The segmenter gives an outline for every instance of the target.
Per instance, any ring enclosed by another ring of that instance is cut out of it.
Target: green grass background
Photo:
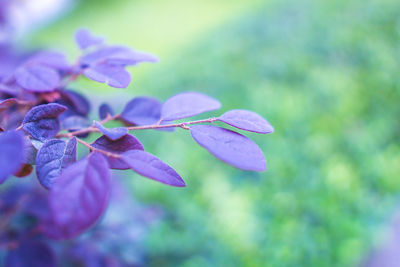
[[[398,140],[400,127],[400,2],[395,0],[320,1],[316,0],[268,1],[223,0],[185,1],[181,0],[163,1],[85,1],[69,14],[25,40],[24,45],[32,47],[45,46],[57,48],[77,56],[71,37],[76,28],[84,26],[108,38],[111,42],[129,45],[159,55],[161,63],[138,66],[132,70],[133,83],[124,91],[80,80],[76,85],[85,95],[93,95],[94,102],[111,98],[115,109],[121,110],[124,104],[121,100],[144,94],[164,99],[172,94],[187,90],[196,90],[214,96],[224,104],[221,112],[235,108],[251,109],[264,116],[274,125],[276,133],[265,136],[247,134],[259,144],[267,157],[268,171],[260,174],[240,171],[222,163],[197,146],[186,131],[138,133],[147,149],[175,167],[187,182],[188,188],[176,189],[160,185],[134,175],[126,176],[136,198],[144,203],[158,203],[166,209],[167,215],[151,232],[142,244],[149,266],[356,266],[377,242],[381,229],[397,206],[400,189],[400,148]]]

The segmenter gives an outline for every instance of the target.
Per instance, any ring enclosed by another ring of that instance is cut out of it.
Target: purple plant
[[[171,97],[163,102],[155,98],[143,96],[137,97],[128,102],[121,113],[115,113],[110,105],[102,104],[99,108],[99,120],[91,123],[88,118],[90,103],[85,96],[68,89],[71,83],[81,76],[118,88],[126,88],[131,80],[130,74],[125,68],[145,62],[157,62],[157,58],[150,54],[133,50],[123,46],[107,45],[103,38],[95,36],[87,30],[81,28],[75,35],[76,42],[82,53],[75,64],[70,64],[63,54],[54,52],[41,52],[33,55],[22,63],[10,74],[0,78],[0,184],[12,176],[23,177],[31,174],[34,164],[38,181],[45,188],[39,198],[31,197],[31,205],[25,211],[34,215],[36,224],[14,235],[7,230],[7,220],[0,223],[0,244],[11,249],[6,260],[11,266],[18,265],[21,258],[34,262],[33,252],[40,249],[43,253],[41,260],[52,262],[54,257],[50,249],[38,236],[46,236],[53,239],[70,239],[79,235],[95,224],[107,207],[112,183],[110,169],[130,169],[140,175],[170,186],[184,187],[185,183],[179,174],[166,163],[146,151],[141,143],[132,133],[141,130],[171,130],[179,128],[189,131],[196,142],[222,161],[243,170],[262,171],[266,170],[266,162],[262,151],[252,140],[237,132],[213,125],[218,122],[246,131],[264,134],[273,133],[273,127],[258,114],[245,110],[231,110],[217,117],[191,121],[176,122],[176,121],[221,108],[220,102],[199,92],[184,92]],[[89,154],[78,160],[76,154],[78,143],[89,149]],[[92,133],[101,133],[100,137],[92,143],[83,140]],[[118,120],[123,126],[114,128],[106,128],[105,123]],[[17,194],[3,196],[3,201],[15,202],[19,198]]]

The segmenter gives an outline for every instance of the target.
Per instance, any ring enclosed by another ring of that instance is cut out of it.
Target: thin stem
[[[120,158],[120,155],[107,151],[97,148],[86,142],[78,138],[77,137],[77,141],[88,148],[89,148],[89,150],[98,152],[105,155],[109,157],[118,158]]]
[[[59,134],[55,137],[64,137],[71,138],[74,136],[76,136],[92,132],[99,132],[101,131],[97,128],[93,126],[90,126],[87,128],[71,132],[69,133]],[[119,114],[112,116],[109,113],[106,118],[101,121],[100,120],[100,124],[104,124],[110,121],[118,119],[120,115]]]
[[[208,118],[210,119],[206,119],[194,121],[185,122],[173,124],[169,124],[163,125],[158,124],[145,126],[137,126],[127,127],[128,130],[138,130],[153,129],[172,128],[177,127],[182,128],[187,130],[190,128],[186,126],[189,125],[203,123],[211,123],[217,120],[217,118]]]

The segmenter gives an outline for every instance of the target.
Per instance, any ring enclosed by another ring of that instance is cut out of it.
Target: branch
[[[191,121],[173,124],[169,124],[161,125],[161,121],[153,125],[137,126],[126,127],[129,131],[142,130],[152,129],[175,128],[180,128],[188,130],[189,129],[188,125],[204,123],[210,123],[214,122],[218,119],[215,117],[201,120]],[[96,127],[92,126],[90,126],[90,127],[68,133],[63,134],[59,134],[55,137],[65,137],[72,138],[73,136],[77,136],[83,134],[94,132],[100,132]],[[105,124],[105,123],[119,118],[120,115],[115,115],[113,116],[109,116],[105,119],[100,122],[101,124]]]

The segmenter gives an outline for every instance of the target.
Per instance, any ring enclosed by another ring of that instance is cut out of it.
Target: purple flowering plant
[[[128,102],[120,113],[115,113],[112,107],[105,103],[98,108],[99,118],[93,122],[89,121],[90,102],[84,95],[70,89],[71,84],[80,76],[117,88],[126,88],[132,79],[126,67],[146,62],[153,63],[159,60],[153,55],[117,45],[108,45],[103,38],[94,35],[86,29],[76,31],[75,40],[81,53],[75,64],[70,64],[62,53],[46,51],[33,54],[10,73],[0,77],[0,185],[13,177],[26,177],[35,169],[37,178],[44,189],[37,198],[32,194],[29,211],[35,218],[35,225],[17,234],[7,231],[9,216],[0,222],[0,243],[11,249],[7,260],[13,261],[16,253],[28,259],[35,250],[41,249],[45,258],[48,247],[33,237],[42,236],[57,240],[74,238],[93,226],[103,213],[109,201],[111,182],[110,169],[131,170],[142,176],[170,186],[184,187],[185,183],[181,176],[169,165],[147,151],[134,133],[140,130],[172,130],[176,128],[186,129],[197,143],[223,162],[243,170],[260,172],[266,170],[266,161],[260,148],[249,138],[235,131],[217,126],[214,121],[242,130],[263,134],[273,133],[274,129],[266,120],[256,113],[246,110],[230,110],[217,117],[188,121],[180,121],[200,114],[221,108],[219,101],[199,92],[182,92],[163,101],[147,96],[136,97]],[[77,160],[77,144],[88,148],[88,154]],[[7,214],[4,203],[15,201],[4,197],[0,203],[0,210],[3,215]],[[91,143],[84,140],[92,133],[100,133],[101,137]],[[106,128],[105,123],[118,120],[122,127]],[[13,196],[17,202],[20,191]],[[35,203],[33,199],[40,199],[40,204]]]

